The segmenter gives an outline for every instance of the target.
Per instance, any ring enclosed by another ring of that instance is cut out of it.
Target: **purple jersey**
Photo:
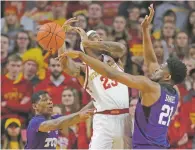
[[[38,131],[39,129],[40,124],[45,121],[46,121],[46,119],[45,117],[41,115],[36,115],[38,116],[33,117],[29,123],[27,130],[27,142],[25,146],[25,149],[56,149],[57,140],[58,134],[58,130],[46,132],[42,132]],[[57,116],[53,116],[52,119],[54,119],[60,117],[59,115],[55,115]]]
[[[177,93],[175,89],[169,85],[161,85],[161,95],[159,99],[152,106],[148,107],[141,105],[141,98],[137,104],[135,112],[134,132],[133,135],[133,148],[139,149],[143,149],[145,148],[149,149],[153,149],[167,148],[170,146],[168,141],[167,138],[168,126],[169,126],[172,115],[175,113],[177,106],[179,98]]]

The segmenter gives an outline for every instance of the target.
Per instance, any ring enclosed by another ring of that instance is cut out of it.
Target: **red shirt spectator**
[[[41,90],[46,90],[50,95],[52,97],[54,105],[55,104],[61,104],[61,96],[62,92],[65,88],[70,87],[74,88],[80,91],[82,88],[79,84],[75,78],[72,78],[64,73],[63,73],[61,65],[58,61],[53,58],[50,58],[49,63],[49,67],[50,75],[47,77],[35,87],[35,92]]]
[[[25,117],[22,119],[26,119],[26,114],[27,116],[31,109],[31,104],[30,99],[33,89],[32,84],[23,78],[23,77],[20,73],[22,65],[22,60],[19,56],[15,55],[13,55],[8,58],[8,64],[7,66],[8,74],[2,77],[2,100],[1,104],[2,108],[2,120],[3,118],[14,117]]]

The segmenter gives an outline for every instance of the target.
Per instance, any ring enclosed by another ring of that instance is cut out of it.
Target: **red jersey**
[[[70,87],[74,88],[80,91],[81,91],[81,87],[82,88],[79,84],[76,79],[69,76],[65,74],[64,73],[64,77],[65,77],[61,84],[57,86],[50,80],[50,76],[46,77],[43,81],[38,84],[37,85],[34,90],[36,92],[40,90],[44,90],[48,92],[52,98],[54,104],[59,104],[63,103],[61,101],[61,97],[62,93],[65,88]]]
[[[27,103],[21,104],[22,99],[25,97],[30,99],[32,94],[33,92],[33,87],[31,83],[23,78],[22,74],[20,74],[17,80],[13,81],[14,80],[10,80],[8,75],[2,76],[2,88],[1,92],[2,96],[2,101],[6,101],[6,104],[4,108],[2,105],[2,118],[5,118],[13,116],[15,117],[19,114],[18,113],[29,113],[31,109],[31,104],[30,100]],[[20,116],[22,114],[18,115]]]

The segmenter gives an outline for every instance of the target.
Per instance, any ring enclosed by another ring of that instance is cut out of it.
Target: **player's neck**
[[[45,115],[41,114],[38,112],[36,112],[36,116],[44,116],[46,120],[47,120],[51,119],[51,115]]]

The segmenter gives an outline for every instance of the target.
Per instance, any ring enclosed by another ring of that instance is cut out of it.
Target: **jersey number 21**
[[[159,119],[158,124],[169,126],[170,121],[173,111],[174,108],[169,106],[169,105],[164,104],[161,109],[163,112],[160,113],[160,115]],[[165,119],[168,118],[168,119],[166,122]]]

